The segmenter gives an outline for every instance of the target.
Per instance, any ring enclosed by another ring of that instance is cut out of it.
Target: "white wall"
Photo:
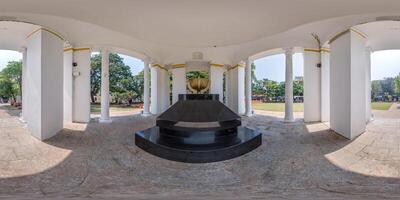
[[[186,94],[186,69],[183,67],[179,68],[176,68],[171,70],[172,74],[173,77],[171,78],[173,79],[172,84],[172,104],[176,103],[178,100],[178,95],[181,94]]]
[[[63,100],[63,41],[47,31],[40,30],[28,38],[27,67],[27,108],[28,128],[32,135],[37,138],[43,140],[52,137],[63,128],[63,107],[64,109]]]
[[[321,52],[321,65],[322,63],[321,70],[321,121],[324,122],[330,121],[330,53],[328,52]]]
[[[210,94],[219,94],[219,99],[222,103],[223,101],[223,77],[225,69],[224,67],[219,67],[211,66],[210,69],[210,79],[211,83],[210,88]]]
[[[88,123],[90,120],[90,75],[91,53],[90,49],[85,49],[83,50],[74,51],[73,59],[77,66],[72,69],[76,72],[79,72],[79,76],[75,76],[73,79],[73,121],[76,122]]]
[[[64,71],[63,77],[64,75],[63,84],[63,92],[64,98],[63,96],[64,102],[63,100],[64,109],[63,107],[64,119],[64,124],[73,122],[72,121],[72,110],[73,84],[72,70],[73,66],[72,67],[73,59],[73,51],[71,50],[69,51],[65,51],[63,60],[64,64],[63,67]]]
[[[352,139],[364,132],[366,127],[365,120],[365,67],[365,39],[353,32],[350,32],[343,35],[332,43],[330,45],[331,49],[330,58],[330,90],[331,94],[330,101],[330,125],[333,130],[347,138]]]
[[[304,59],[304,122],[314,122],[321,121],[321,81],[321,72],[319,67],[317,67],[317,64],[320,63],[320,52],[311,52],[305,51],[303,55]]]

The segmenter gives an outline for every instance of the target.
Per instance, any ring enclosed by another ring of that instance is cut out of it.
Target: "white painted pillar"
[[[159,93],[158,97],[159,99],[158,101],[160,105],[159,112],[160,113],[161,113],[165,111],[169,108],[170,104],[170,88],[169,79],[170,81],[169,71],[165,68],[164,67],[160,69],[158,79],[159,79],[158,83]]]
[[[180,68],[175,68],[171,70],[172,74],[172,104],[174,104],[178,101],[179,95],[180,94],[186,94],[186,68],[182,67],[178,67]]]
[[[21,87],[22,95],[22,109],[20,119],[22,122],[26,122],[27,119],[26,114],[26,108],[28,104],[26,96],[27,88],[26,81],[27,71],[26,73],[27,67],[27,48],[24,47],[22,51],[22,57],[23,55],[22,64],[22,89]]]
[[[63,63],[64,61],[63,70],[63,78],[64,76],[63,85],[63,100],[64,124],[72,123],[73,119],[72,115],[73,111],[73,59],[73,48],[69,48],[64,51],[64,58]]]
[[[285,114],[284,121],[287,122],[292,122],[294,121],[293,110],[293,63],[292,65],[293,49],[291,48],[287,48],[289,49],[285,49],[286,62],[285,81]]]
[[[304,85],[303,83],[304,89],[304,122],[317,122],[321,121],[321,106],[320,102],[321,98],[321,74],[320,67],[317,67],[320,62],[320,52],[313,50],[305,49],[303,54],[304,62]]]
[[[252,114],[252,76],[251,78],[252,71],[251,66],[253,62],[250,58],[248,58],[246,63],[245,74],[245,115],[247,116],[251,116]]]
[[[158,93],[158,78],[159,68],[152,66],[151,69],[151,97],[150,112],[153,114],[159,114],[159,110]]]
[[[42,29],[29,36],[27,39],[27,52],[26,83],[27,88],[24,90],[26,99],[25,106],[26,107],[27,127],[33,136],[41,140],[47,139],[57,134],[63,127],[63,47],[64,41],[57,35]]]
[[[243,64],[232,67],[228,72],[229,74],[229,93],[228,98],[229,102],[229,106],[232,110],[238,114],[244,114],[245,110],[245,105],[244,78],[244,67],[241,65],[245,65],[242,63]]]
[[[330,107],[330,125],[331,129],[349,139],[353,139],[364,132],[366,128],[366,124],[365,120],[366,116],[366,91],[365,87],[366,81],[366,68],[365,47],[366,39],[358,33],[353,31],[349,31],[330,43],[331,52],[330,55],[330,89],[331,94]]]
[[[330,52],[327,50],[323,51],[321,51],[321,120],[322,122],[326,122],[330,121],[330,60],[329,62],[330,56]]]
[[[212,94],[219,94],[219,101],[222,102],[223,100],[223,82],[224,66],[210,66],[210,81],[211,81],[209,93]]]
[[[149,79],[150,78],[149,75],[150,70],[149,67],[149,59],[145,59],[143,60],[144,64],[144,84],[143,97],[144,103],[143,108],[143,114],[144,116],[148,116],[151,115],[150,110],[150,96]]]
[[[371,119],[372,118],[371,105],[371,47],[367,47],[366,50],[366,70],[365,68],[366,76],[366,84],[365,82],[366,88],[366,120],[367,124]]]
[[[110,123],[111,121],[109,111],[109,98],[110,94],[109,89],[109,50],[107,49],[102,49],[101,52],[102,56],[101,71],[101,116],[99,122],[104,123]]]
[[[90,96],[90,81],[91,59],[91,52],[90,48],[75,48],[73,52],[73,62],[77,65],[73,67],[73,71],[71,75],[73,75],[73,83],[72,114],[72,120],[75,122],[84,123],[88,123],[90,120],[90,105],[91,101]]]

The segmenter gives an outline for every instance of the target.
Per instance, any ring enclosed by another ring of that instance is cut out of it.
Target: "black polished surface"
[[[202,145],[174,146],[174,147],[169,144],[166,145],[161,138],[160,133],[157,127],[155,127],[136,133],[135,138],[135,144],[139,147],[147,152],[162,158],[175,161],[193,163],[205,163],[221,161],[234,158],[246,154],[261,145],[262,138],[260,133],[245,127],[238,127],[237,136],[238,137],[230,138],[222,144],[215,143],[215,145],[203,146]],[[198,138],[199,143],[204,139]],[[230,145],[227,141],[233,141]]]
[[[157,118],[156,126],[135,134],[135,144],[146,151],[150,153],[163,158],[177,161],[199,163],[220,161],[233,158],[244,154],[252,150],[261,145],[261,134],[257,132],[241,126],[241,117],[231,110],[219,101],[218,95],[206,94],[207,95],[195,94],[188,95],[179,95],[180,100]]]

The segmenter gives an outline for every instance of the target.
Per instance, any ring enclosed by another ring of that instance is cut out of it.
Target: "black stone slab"
[[[249,152],[261,145],[262,138],[260,133],[245,127],[237,127],[237,133],[233,135],[222,143],[214,142],[213,145],[195,145],[190,142],[190,144],[186,146],[182,145],[174,146],[170,144],[165,144],[165,139],[160,135],[159,128],[155,127],[138,132],[135,135],[135,144],[139,147],[147,152],[162,158],[175,161],[191,163],[204,163],[221,161],[234,158],[240,156]],[[202,137],[199,137],[197,142],[201,143]],[[226,143],[231,140],[230,144]]]
[[[172,106],[158,117],[157,120],[160,120],[176,122],[221,122],[226,121],[237,120],[241,117],[231,110],[218,100],[183,100],[179,101]]]

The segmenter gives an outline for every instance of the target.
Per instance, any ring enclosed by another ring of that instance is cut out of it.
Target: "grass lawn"
[[[271,111],[280,112],[284,112],[285,103],[265,103],[253,102],[253,104],[252,105],[254,110],[260,110]],[[294,112],[303,112],[304,110],[304,104],[302,103],[294,103],[293,110],[294,108]]]
[[[112,104],[110,106],[110,112],[117,111],[115,112],[128,111],[132,111],[137,109],[139,108],[134,107],[135,105],[126,106],[122,105]],[[101,111],[101,105],[99,104],[91,104],[91,113],[100,113]]]
[[[375,110],[388,110],[391,106],[394,103],[390,102],[372,102],[371,105],[372,109]]]

